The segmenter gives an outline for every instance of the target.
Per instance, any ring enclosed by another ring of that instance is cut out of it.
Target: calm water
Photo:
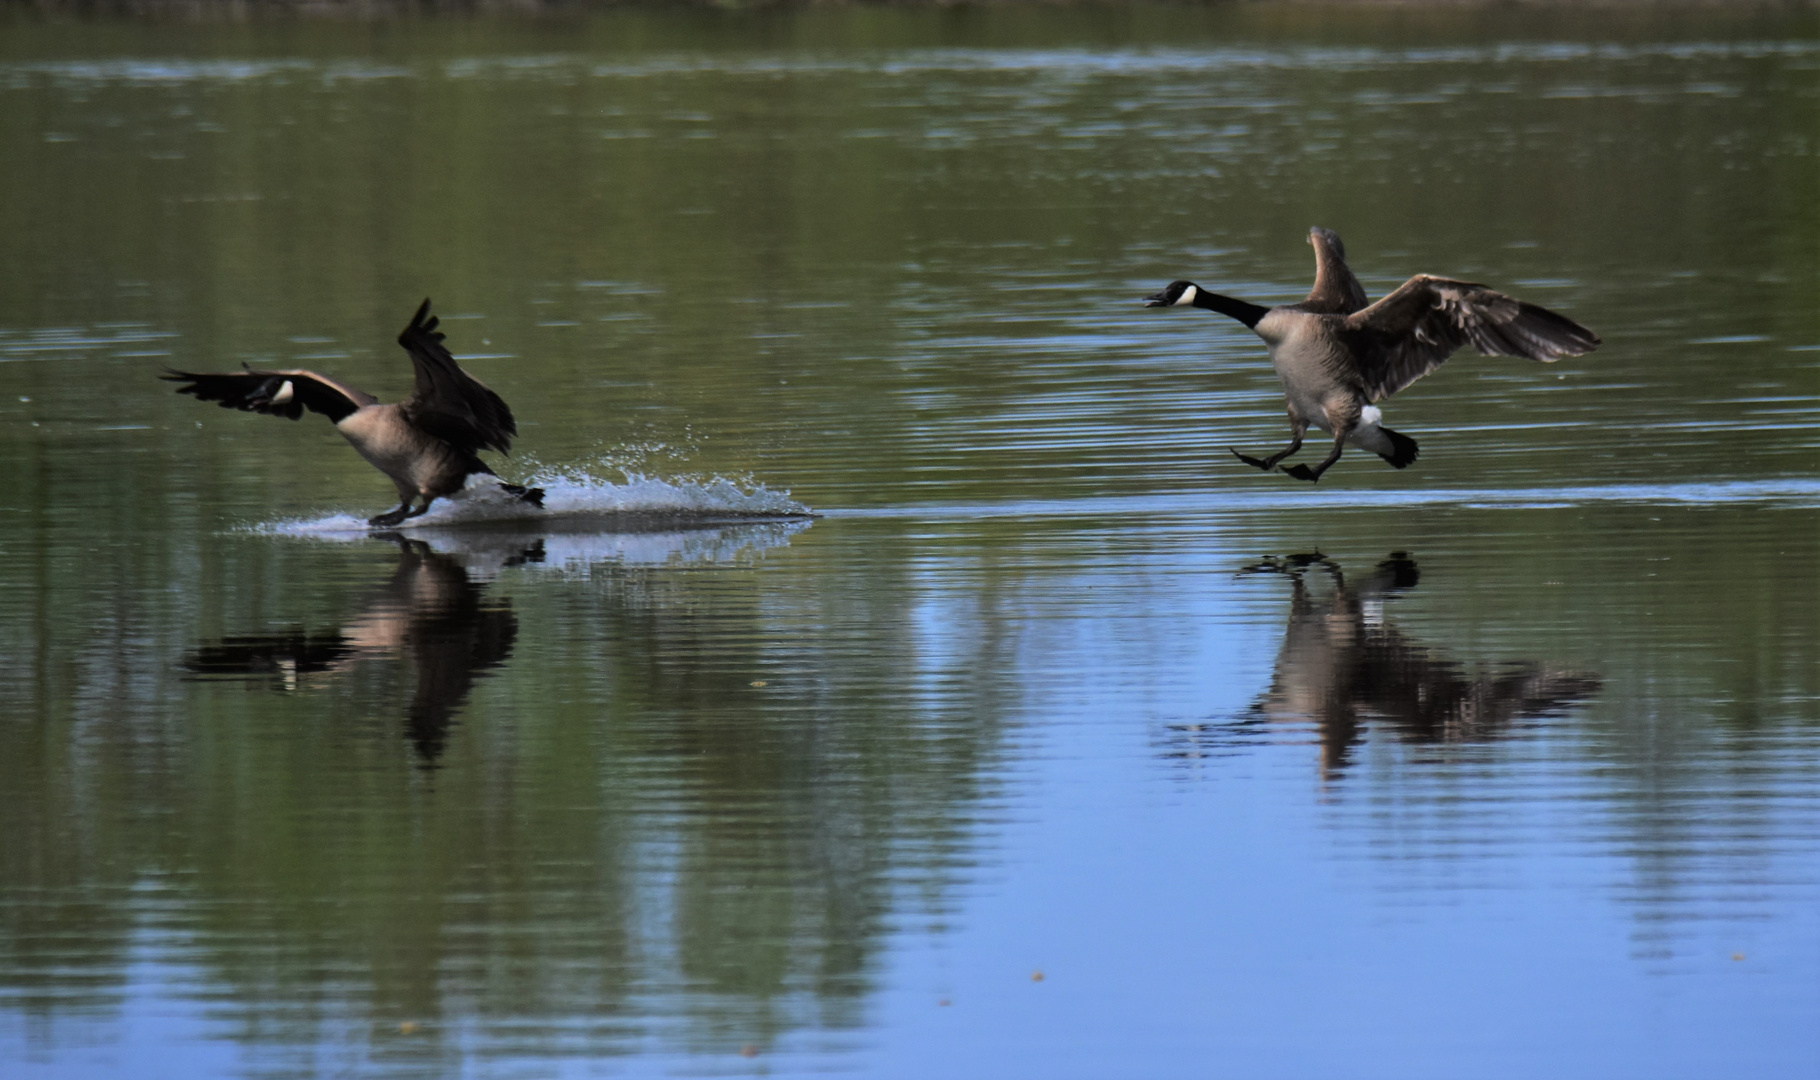
[[[1137,9],[606,17],[587,21],[0,26],[0,642],[0,1073],[12,1077],[731,1075],[1421,1077],[1795,1077],[1820,1073],[1820,32],[1811,16],[1662,18]],[[1260,344],[1233,321],[1135,303],[1176,276],[1264,303],[1299,298],[1313,274],[1307,226],[1335,227],[1374,297],[1422,270],[1479,280],[1569,313],[1604,336],[1600,352],[1551,367],[1464,355],[1386,405],[1387,421],[1422,440],[1423,459],[1403,473],[1355,451],[1315,488],[1231,460],[1284,442],[1281,398]],[[522,430],[507,476],[540,478],[573,507],[718,513],[485,525],[457,505],[398,537],[352,528],[393,492],[317,417],[292,425],[180,399],[154,373],[295,362],[395,398],[411,381],[392,339],[423,295],[435,297],[457,356],[514,404]],[[724,512],[799,506],[823,517],[729,524]]]

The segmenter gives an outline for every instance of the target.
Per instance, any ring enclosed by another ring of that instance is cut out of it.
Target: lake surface
[[[549,22],[0,23],[0,572],[0,1073],[12,1077],[788,1075],[1397,1077],[1809,1077],[1820,1069],[1820,25],[1813,17],[1136,8],[616,16]],[[1404,472],[1354,450],[1316,487],[1236,463],[1286,442],[1281,393],[1259,341],[1230,319],[1136,303],[1175,277],[1267,304],[1307,291],[1312,224],[1335,228],[1374,298],[1420,271],[1478,280],[1571,315],[1603,336],[1597,353],[1551,366],[1464,354],[1383,406],[1424,453]],[[154,378],[165,367],[310,366],[392,399],[412,385],[394,336],[427,294],[463,363],[512,403],[521,438],[498,470],[585,514],[510,524],[450,501],[396,536],[365,534],[394,492],[316,416],[295,424],[205,407]]]

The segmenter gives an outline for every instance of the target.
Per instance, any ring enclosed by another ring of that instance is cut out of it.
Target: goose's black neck
[[[1270,309],[1230,297],[1198,289],[1192,305],[1219,312],[1232,318],[1253,329]]]

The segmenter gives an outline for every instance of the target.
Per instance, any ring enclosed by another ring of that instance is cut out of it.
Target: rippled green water
[[[6,1077],[705,1074],[1777,1077],[1820,1070],[1820,378],[1820,28],[1808,17],[1487,15],[1140,9],[619,16],[556,23],[0,24],[0,510],[0,1064]],[[1177,276],[1265,304],[1300,298],[1312,276],[1307,226],[1334,227],[1374,297],[1419,271],[1472,278],[1571,314],[1604,337],[1598,353],[1550,367],[1464,355],[1384,405],[1424,455],[1403,473],[1354,452],[1314,488],[1233,462],[1286,439],[1280,394],[1260,343],[1231,320],[1135,303]],[[822,518],[741,524],[622,518],[479,526],[448,510],[401,537],[369,539],[349,525],[390,505],[392,489],[316,417],[295,425],[203,407],[152,377],[161,369],[299,363],[393,399],[411,384],[392,339],[423,295],[435,297],[456,355],[514,405],[522,436],[499,470],[599,508],[811,506]]]

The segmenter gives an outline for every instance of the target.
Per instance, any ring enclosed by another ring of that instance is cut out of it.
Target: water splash
[[[723,477],[664,479],[627,471],[622,484],[604,480],[579,469],[544,469],[522,482],[545,490],[542,508],[531,505],[502,490],[494,478],[479,474],[469,477],[464,490],[435,501],[428,512],[387,530],[401,533],[501,524],[540,528],[609,531],[640,521],[713,523],[730,521],[791,519],[815,516],[809,507],[791,498],[788,491],[774,491],[759,483],[734,481]],[[281,520],[252,526],[252,532],[270,535],[331,538],[351,534],[364,535],[374,530],[363,517],[338,512],[317,518]]]
[[[810,507],[792,498],[787,490],[774,491],[759,483],[722,477],[663,479],[627,470],[623,483],[617,484],[580,472],[544,470],[524,483],[545,489],[543,514],[554,516],[639,515],[718,518],[770,518],[811,516]]]
[[[420,544],[459,563],[474,581],[491,581],[509,568],[531,575],[586,580],[602,567],[637,568],[746,566],[758,562],[771,550],[788,547],[794,535],[814,524],[807,517],[783,519],[749,519],[736,522],[641,518],[607,527],[529,525],[524,523],[417,529],[408,533],[354,529],[288,530],[281,535],[337,544],[363,544],[390,541],[402,544]]]

